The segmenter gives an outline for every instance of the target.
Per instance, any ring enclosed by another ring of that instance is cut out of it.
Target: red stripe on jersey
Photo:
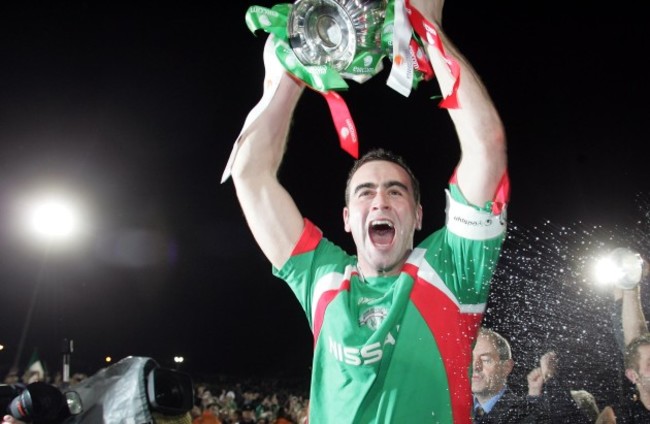
[[[425,320],[435,339],[445,367],[449,386],[454,420],[455,424],[469,424],[471,420],[472,397],[469,376],[469,367],[471,363],[471,352],[483,315],[482,313],[462,313],[453,301],[437,288],[417,277],[411,295],[411,300]]]
[[[508,202],[510,193],[510,183],[507,171],[503,176],[499,184],[494,198],[494,202],[492,206],[492,212],[496,215],[500,214],[505,204]]]
[[[342,291],[349,291],[350,287],[350,280],[344,279],[338,289],[329,290],[323,293],[317,301],[314,317],[313,329],[314,343],[314,348],[318,339],[323,322],[326,309],[334,298]]]
[[[498,215],[502,212],[504,205],[508,202],[510,194],[510,184],[509,177],[507,172],[505,172],[500,181],[497,187],[495,194],[493,198],[492,211],[493,214]],[[458,185],[457,174],[457,169],[455,169],[449,181],[450,184]]]
[[[408,274],[414,281],[418,279],[417,278],[418,267],[410,263],[405,263],[402,269],[402,272],[404,272]]]
[[[304,218],[304,228],[301,237],[290,255],[293,256],[308,252],[314,250],[322,238],[322,233],[312,222],[305,218]]]

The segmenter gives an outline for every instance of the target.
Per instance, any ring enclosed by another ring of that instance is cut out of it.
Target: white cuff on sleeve
[[[449,190],[446,190],[447,203],[446,210],[447,221],[446,225],[449,231],[457,236],[473,240],[485,240],[498,237],[506,231],[506,208],[504,207],[501,215],[494,215],[488,212],[475,209],[474,207],[460,203],[452,198]]]

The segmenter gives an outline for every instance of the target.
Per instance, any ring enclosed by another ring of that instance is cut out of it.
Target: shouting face
[[[416,204],[411,181],[406,171],[401,166],[388,161],[379,160],[366,163],[357,170],[350,180],[348,205],[343,212],[345,230],[351,233],[356,245],[359,264],[364,275],[369,276],[398,274],[412,248],[415,229],[421,228],[422,210],[421,205]]]

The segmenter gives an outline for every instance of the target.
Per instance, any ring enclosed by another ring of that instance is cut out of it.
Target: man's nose
[[[474,360],[473,363],[473,370],[476,371],[481,371],[482,367],[482,364],[480,360]]]
[[[390,207],[389,199],[388,197],[388,193],[385,192],[381,190],[379,190],[373,200],[373,207],[379,209],[384,209]]]

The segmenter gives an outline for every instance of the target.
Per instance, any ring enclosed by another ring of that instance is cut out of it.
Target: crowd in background
[[[260,379],[220,376],[193,377],[194,405],[190,412],[192,424],[306,424],[309,404],[307,384],[294,381],[269,378]],[[47,372],[43,374],[38,371],[30,370],[21,375],[12,369],[5,377],[4,384],[29,384],[36,381],[44,381],[61,388],[73,386],[89,376],[83,373],[72,373],[68,383],[64,383],[60,372],[51,377]],[[598,408],[592,399],[587,408]],[[568,411],[557,409],[557,413],[562,416]],[[584,410],[584,405],[576,405],[577,409]],[[510,372],[505,372],[503,385]],[[589,422],[594,422],[596,416],[592,416]],[[553,402],[557,408],[561,405]]]
[[[195,396],[195,404],[191,412],[194,424],[242,424],[246,423],[265,424],[300,424],[307,423],[308,408],[309,402],[306,392],[289,384],[285,386],[278,380],[256,381],[249,380],[244,383],[234,383],[223,380],[217,383],[209,382],[199,382],[194,384]]]
[[[308,400],[307,390],[294,381],[282,381],[271,378],[263,380],[239,379],[224,376],[193,378],[194,406],[190,412],[192,424],[302,424],[307,422]],[[26,385],[38,381],[44,381],[62,389],[73,386],[89,376],[84,373],[73,373],[65,384],[60,372],[52,376],[41,370],[27,370],[21,375],[16,369],[11,369],[6,375],[3,382],[10,385]]]

